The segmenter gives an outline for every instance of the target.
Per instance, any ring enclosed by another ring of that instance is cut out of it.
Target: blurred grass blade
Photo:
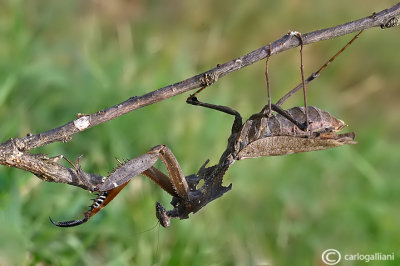
[[[0,90],[0,107],[4,103],[11,91],[15,86],[17,79],[15,74],[10,74],[1,85]]]

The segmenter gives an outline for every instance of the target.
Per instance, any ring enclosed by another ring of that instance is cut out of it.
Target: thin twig
[[[200,87],[208,86],[215,82],[220,78],[254,63],[267,57],[271,50],[273,55],[296,47],[300,44],[298,38],[285,34],[282,38],[238,58],[231,60],[212,69],[182,81],[148,93],[139,97],[132,97],[121,103],[89,115],[85,115],[64,125],[36,135],[30,135],[26,137],[10,139],[0,145],[0,164],[18,168],[32,172],[40,178],[46,181],[67,183],[73,185],[89,189],[87,185],[78,178],[76,174],[76,169],[67,168],[57,163],[55,158],[48,158],[44,155],[32,154],[28,152],[32,149],[43,146],[58,141],[66,142],[70,141],[73,135],[79,132],[116,118],[124,114],[143,107]],[[334,38],[365,29],[385,25],[393,18],[400,15],[400,2],[393,7],[357,20],[337,26],[308,33],[302,35],[304,45]],[[102,178],[101,176],[80,171],[80,173],[94,185],[99,184]]]

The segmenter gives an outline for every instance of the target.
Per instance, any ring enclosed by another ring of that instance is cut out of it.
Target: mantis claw
[[[74,220],[69,221],[55,222],[49,215],[49,219],[52,224],[59,227],[72,227],[80,225],[84,223],[88,220],[86,216],[84,219]]]

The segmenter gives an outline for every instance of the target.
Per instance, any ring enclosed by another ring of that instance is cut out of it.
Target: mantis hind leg
[[[301,33],[297,32],[295,32],[294,35],[297,36],[300,42],[300,65],[302,82],[303,94],[304,103],[305,113],[306,121],[305,119],[306,127],[307,132],[309,128],[309,119],[307,101],[307,97],[306,84],[304,74],[303,55],[303,39]]]
[[[249,119],[254,119],[258,117],[270,117],[272,114],[272,110],[280,114],[294,124],[299,128],[304,131],[306,131],[308,127],[308,121],[307,116],[308,118],[307,105],[306,96],[304,98],[306,109],[305,114],[306,112],[306,122],[303,124],[294,119],[293,116],[279,106],[271,103],[271,97],[270,89],[269,68],[269,60],[272,54],[272,48],[270,43],[268,46],[269,51],[266,59],[265,66],[265,72],[267,92],[267,100],[268,98],[267,104],[262,110],[259,114],[254,115]],[[304,85],[304,77],[302,59],[302,49],[303,45],[302,38],[300,33],[296,33],[299,37],[301,44],[301,51],[300,49],[301,56],[301,60],[302,80]],[[305,93],[304,91],[304,95],[307,95]],[[305,91],[305,85],[304,88]]]
[[[362,30],[357,34],[341,49],[334,55],[323,65],[315,72],[310,75],[304,82],[306,84],[307,84],[315,79],[320,76],[321,72],[327,68],[330,63],[331,63],[345,50],[357,39],[364,30]],[[296,92],[303,87],[303,83],[303,82],[297,86],[293,89],[287,93],[280,99],[277,101],[276,105],[280,106],[290,97]]]

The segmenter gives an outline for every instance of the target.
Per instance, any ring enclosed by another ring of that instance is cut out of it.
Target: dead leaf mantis
[[[354,144],[355,133],[337,134],[345,127],[345,123],[326,112],[316,107],[307,107],[306,84],[318,77],[321,72],[360,35],[362,31],[355,37],[316,72],[305,80],[304,76],[302,50],[303,46],[301,34],[297,32],[290,32],[289,35],[299,38],[300,44],[301,71],[302,83],[291,91],[275,104],[271,103],[268,68],[268,62],[273,51],[269,50],[266,62],[266,75],[268,98],[268,103],[260,112],[253,115],[244,123],[239,112],[229,107],[201,102],[197,99],[196,95],[206,88],[207,84],[188,98],[187,103],[220,111],[235,116],[227,147],[217,164],[207,168],[208,159],[197,173],[185,177],[177,160],[169,148],[164,145],[157,145],[144,154],[126,162],[120,162],[119,167],[100,185],[92,190],[99,192],[89,210],[84,213],[84,219],[60,222],[55,222],[50,218],[53,224],[60,227],[69,227],[79,225],[86,222],[109,203],[129,182],[132,178],[140,174],[147,176],[168,193],[173,196],[172,204],[174,208],[168,212],[158,201],[156,205],[156,215],[162,225],[166,227],[170,225],[170,218],[187,219],[190,213],[195,213],[210,202],[231,189],[231,184],[226,187],[222,185],[223,177],[228,169],[234,162],[248,158],[254,158],[262,156],[271,156],[320,150],[341,146],[347,144]],[[305,107],[296,107],[286,110],[281,109],[280,105],[297,90],[303,87],[303,92]],[[152,165],[160,158],[166,166],[169,176],[166,175]],[[75,167],[78,175],[82,178],[78,162]],[[203,184],[199,186],[200,180],[204,180]]]

